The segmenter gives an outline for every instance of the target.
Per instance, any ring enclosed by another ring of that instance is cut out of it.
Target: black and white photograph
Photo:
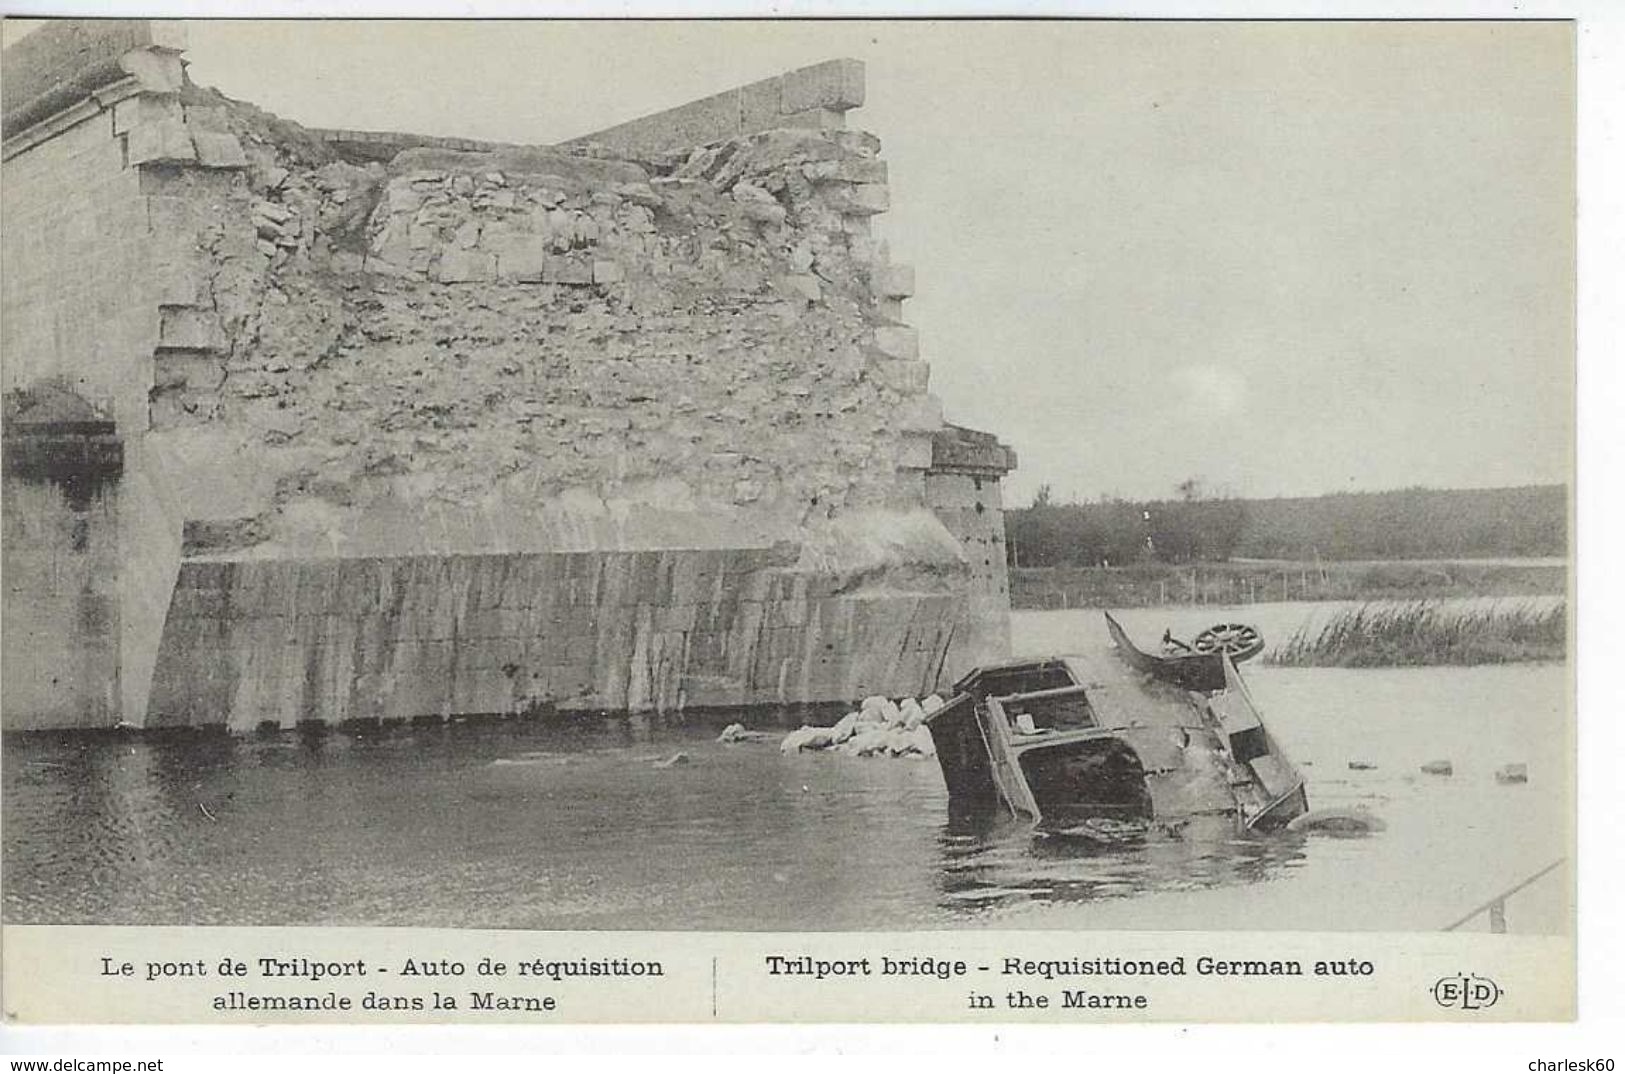
[[[3,899],[6,926],[397,926],[440,929],[838,933],[992,930],[1574,935],[1577,868],[1571,492],[1575,470],[1576,40],[1572,21],[235,21],[7,19],[3,70]]]

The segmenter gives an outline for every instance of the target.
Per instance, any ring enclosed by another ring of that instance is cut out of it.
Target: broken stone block
[[[247,157],[238,139],[233,134],[194,130],[192,136],[199,164],[204,167],[234,169],[247,167]]]
[[[484,251],[450,248],[443,251],[435,268],[434,276],[439,282],[446,283],[484,281],[493,280],[496,276],[496,257]]]
[[[650,184],[645,182],[616,184],[614,191],[623,198],[646,208],[658,208],[664,204],[664,200],[655,192]]]
[[[593,283],[602,285],[618,283],[625,279],[625,273],[623,267],[616,261],[594,261],[592,269]]]
[[[874,332],[874,348],[887,358],[913,360],[918,359],[919,349],[917,331],[912,327],[900,325],[889,325],[876,328]]]
[[[289,176],[289,171],[282,167],[273,165],[257,173],[255,184],[257,188],[265,192],[273,191],[281,188]]]
[[[196,153],[190,132],[178,115],[133,128],[127,136],[128,161],[133,166],[150,163],[188,163],[196,160]]]
[[[846,151],[869,159],[878,156],[881,150],[881,140],[872,132],[861,130],[843,130],[832,135],[837,144]]]
[[[873,158],[855,157],[840,160],[818,161],[803,166],[803,175],[815,182],[836,182],[874,184],[885,184],[888,178],[887,162]]]
[[[278,203],[260,199],[253,202],[251,206],[251,211],[256,220],[265,220],[279,225],[284,224],[294,216],[292,209]]]

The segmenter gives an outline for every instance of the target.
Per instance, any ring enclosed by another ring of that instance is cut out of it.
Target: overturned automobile
[[[1157,826],[1174,833],[1198,819],[1258,832],[1282,827],[1308,810],[1303,778],[1272,739],[1237,670],[1236,661],[1256,654],[1263,646],[1256,629],[1232,624],[1212,628],[1186,646],[1165,635],[1161,655],[1136,649],[1116,620],[1107,614],[1101,643],[1084,653],[977,668],[956,684],[952,699],[926,719],[954,808],[1011,811],[1046,832],[1092,833]]]

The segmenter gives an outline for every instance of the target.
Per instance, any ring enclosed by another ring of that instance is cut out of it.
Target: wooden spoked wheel
[[[1264,640],[1260,631],[1250,625],[1226,623],[1213,626],[1203,631],[1193,639],[1192,648],[1199,653],[1223,653],[1229,656],[1233,662],[1239,663],[1256,655],[1264,649]]]

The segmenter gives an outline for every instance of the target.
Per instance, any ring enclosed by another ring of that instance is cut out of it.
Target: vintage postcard
[[[14,1023],[595,1022],[1563,1021],[1575,1017],[1575,713],[1571,610],[1575,387],[1576,33],[1573,21],[272,22],[50,19],[6,22],[3,67],[3,1009]]]

